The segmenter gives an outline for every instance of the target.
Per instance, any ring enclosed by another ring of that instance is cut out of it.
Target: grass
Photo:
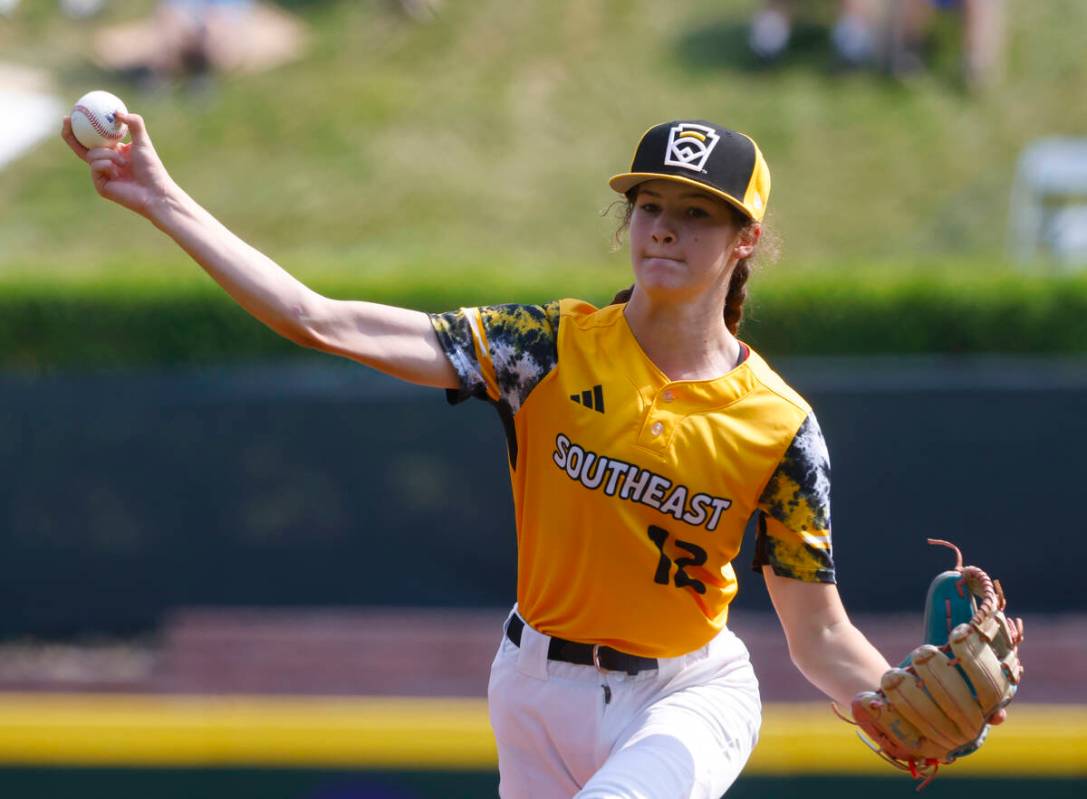
[[[52,3],[25,4],[20,16],[0,27],[4,59],[50,68],[65,99],[99,86],[118,93],[147,118],[157,148],[177,181],[238,233],[307,280],[355,280],[358,275],[386,276],[390,281],[449,280],[453,274],[509,283],[569,280],[570,288],[626,282],[625,256],[608,252],[615,219],[600,214],[613,199],[605,179],[626,167],[637,136],[654,121],[681,116],[708,117],[754,134],[767,155],[775,180],[769,222],[784,243],[775,275],[819,271],[867,278],[889,270],[947,268],[1003,271],[1007,204],[1016,156],[1034,137],[1087,130],[1087,106],[1075,100],[1087,77],[1079,33],[1087,27],[1087,5],[1071,0],[1010,0],[1009,72],[1003,85],[983,95],[968,95],[957,85],[953,57],[944,55],[933,72],[904,86],[873,74],[836,74],[828,68],[822,30],[807,36],[780,68],[764,69],[752,64],[743,46],[744,26],[754,0],[665,4],[641,0],[445,3],[438,21],[420,25],[400,16],[393,3],[322,0],[285,2],[312,30],[312,44],[302,61],[263,75],[223,79],[208,93],[173,86],[149,94],[97,71],[88,58],[93,27],[140,16],[154,6],[154,0],[113,0],[105,18],[89,23],[59,18]],[[115,276],[171,282],[202,279],[150,225],[96,198],[85,173],[57,138],[0,173],[0,277],[89,280]]]

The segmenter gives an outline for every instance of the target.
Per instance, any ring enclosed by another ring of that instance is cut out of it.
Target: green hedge
[[[857,281],[842,277],[764,286],[754,297],[745,336],[770,354],[827,355],[999,353],[1071,354],[1087,352],[1087,281],[1082,278],[973,277],[958,279],[915,276],[897,280]]]
[[[743,337],[769,355],[847,355],[940,353],[1015,353],[1066,354],[1087,352],[1087,279],[1004,275],[996,278],[912,276],[897,278],[863,279],[847,275],[768,280],[753,286]],[[63,368],[107,368],[295,357],[306,352],[275,335],[238,308],[210,282],[169,287],[120,282],[92,284],[0,284],[0,368],[34,372]],[[512,284],[484,280],[411,286],[361,280],[355,283],[317,286],[329,296],[363,298],[431,311],[487,302],[542,301],[564,293],[578,294],[598,303],[608,300],[611,290],[587,282],[577,291],[564,292],[541,281]]]

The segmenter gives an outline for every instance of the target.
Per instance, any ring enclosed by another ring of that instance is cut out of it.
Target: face
[[[678,299],[727,289],[727,280],[736,261],[751,254],[758,236],[757,228],[745,235],[739,235],[730,204],[692,186],[674,181],[652,180],[640,185],[630,223],[631,258],[637,285],[651,294],[668,295]]]

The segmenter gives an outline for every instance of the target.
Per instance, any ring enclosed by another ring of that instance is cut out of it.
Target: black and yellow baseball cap
[[[746,135],[703,120],[665,122],[655,126],[644,133],[636,149],[630,171],[613,176],[608,183],[616,192],[625,193],[642,182],[655,179],[664,179],[690,184],[727,201],[755,221],[761,221],[765,213],[771,185],[768,167],[756,143]]]

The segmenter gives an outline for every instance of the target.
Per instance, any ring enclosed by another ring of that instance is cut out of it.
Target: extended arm
[[[881,675],[891,667],[887,661],[849,620],[835,585],[827,583],[810,583],[776,575],[770,566],[763,566],[763,572],[771,599],[785,633],[792,661],[807,679],[845,709],[849,709],[854,693],[879,687]]]
[[[240,239],[200,206],[170,178],[154,150],[143,121],[137,114],[119,115],[131,130],[132,142],[113,149],[86,150],[72,135],[70,121],[66,118],[62,136],[76,154],[89,163],[96,190],[102,196],[144,216],[179,245],[250,314],[281,335],[301,345],[350,358],[407,381],[436,387],[457,388],[457,375],[444,354],[425,313],[367,302],[332,300],[311,290],[266,256]]]

